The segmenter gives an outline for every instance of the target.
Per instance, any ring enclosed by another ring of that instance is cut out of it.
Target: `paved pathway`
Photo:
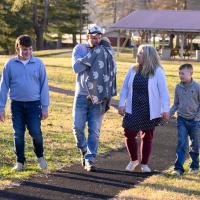
[[[147,175],[140,172],[140,167],[134,172],[125,172],[124,169],[128,162],[128,157],[125,148],[111,152],[103,156],[98,156],[97,163],[97,172],[87,172],[83,170],[79,163],[48,174],[42,174],[34,176],[23,182],[19,186],[1,191],[0,192],[0,199],[5,200],[58,200],[79,199],[84,200],[107,199],[113,198],[116,195],[121,191],[135,186],[137,184],[153,174],[161,172],[173,164],[175,157],[176,130],[174,120],[166,126],[157,127],[155,134],[153,151],[150,165],[154,172]]]

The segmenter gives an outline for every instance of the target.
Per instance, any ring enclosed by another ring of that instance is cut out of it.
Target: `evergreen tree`
[[[0,34],[1,39],[0,42],[0,46],[8,52],[6,53],[13,53],[14,51],[14,43],[17,37],[22,34],[28,34],[32,35],[33,33],[33,29],[31,29],[32,25],[32,19],[28,17],[30,15],[29,14],[26,9],[22,9],[21,12],[22,13],[14,12],[12,11],[13,1],[11,0],[1,0],[0,5],[0,27],[1,25]]]
[[[55,0],[14,0],[13,7],[12,9],[17,13],[22,13],[23,8],[24,9],[28,12],[28,16],[31,16],[34,29],[36,36],[36,46],[37,50],[45,49],[44,48],[44,34],[46,30],[48,17],[48,10],[50,1],[54,2],[53,1]]]
[[[66,33],[71,34],[75,34],[73,35],[80,34],[81,31],[82,33],[83,28],[87,22],[88,15],[85,8],[87,4],[87,1],[84,1],[80,2],[80,0],[70,0],[66,1],[62,0],[58,0],[56,1],[50,5],[49,11],[48,32],[51,33],[57,33],[58,38],[58,46],[59,48],[61,43],[62,37],[62,35]],[[76,43],[76,40],[74,40],[74,43]],[[81,10],[82,8],[82,12],[81,14]],[[82,2],[82,7],[81,5]]]

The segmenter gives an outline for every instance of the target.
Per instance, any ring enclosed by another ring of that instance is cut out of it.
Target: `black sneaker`
[[[87,152],[88,151],[84,151],[82,152],[81,150],[81,155],[82,153],[81,158],[81,165],[84,166],[85,166],[85,156]]]
[[[85,161],[85,170],[89,172],[95,172],[96,170],[96,168],[94,162],[90,161]]]

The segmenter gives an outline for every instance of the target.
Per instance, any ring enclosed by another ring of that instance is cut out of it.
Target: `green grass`
[[[51,104],[49,110],[49,118],[41,123],[44,137],[45,155],[47,159],[49,167],[49,171],[61,168],[66,165],[69,165],[75,162],[79,162],[80,156],[76,147],[72,131],[72,110],[73,96],[58,93],[54,92],[50,92]],[[6,122],[1,124],[0,150],[0,160],[1,158],[0,167],[0,185],[4,186],[17,179],[22,179],[33,174],[41,172],[38,168],[36,158],[34,154],[30,137],[27,131],[26,136],[26,149],[25,149],[27,161],[27,170],[20,173],[14,173],[10,171],[15,161],[15,156],[13,150],[13,134],[10,111],[10,103],[8,100],[6,110]],[[44,52],[44,54],[52,54],[51,56],[43,57],[41,52],[33,53],[39,55],[46,65],[49,81],[49,85],[60,88],[73,91],[75,86],[75,75],[71,66],[71,53],[66,53],[59,56],[55,56],[54,52]],[[99,151],[101,154],[120,147],[123,145],[123,136],[121,133],[121,120],[117,113],[117,109],[111,108],[111,109],[104,118],[101,135],[101,142],[99,147]],[[10,57],[8,56],[0,56],[0,71],[1,73],[5,61]],[[112,128],[109,122],[112,118]],[[113,130],[115,130],[115,134],[113,136]]]
[[[50,92],[51,100],[51,105],[49,109],[49,118],[41,123],[44,137],[45,153],[49,166],[48,172],[79,161],[80,156],[78,151],[75,147],[75,143],[72,132],[72,119],[71,115],[73,96],[61,94],[54,92]],[[169,175],[171,174],[167,172],[165,176],[157,175],[150,177],[133,189],[122,192],[121,197],[129,199],[133,199],[137,197],[133,194],[141,194],[145,189],[145,196],[141,196],[140,199],[166,199],[166,197],[172,196],[172,199],[194,199],[200,197],[199,190],[200,192],[199,176],[186,176],[182,179],[175,179]],[[33,174],[40,173],[32,147],[30,136],[26,133],[26,144],[27,170],[20,173],[14,173],[10,171],[15,161],[15,156],[13,152],[13,137],[10,111],[9,106],[10,102],[8,101],[6,109],[6,122],[0,125],[0,160],[0,188],[2,188],[16,180],[20,179],[21,180]],[[46,65],[50,85],[67,90],[74,90],[75,76],[71,67],[71,53],[66,50],[51,51],[35,52],[34,54],[40,57]],[[117,114],[117,110],[112,107],[110,111],[106,114],[103,122],[100,140],[99,153],[103,154],[113,149],[116,149],[124,145],[124,138],[122,132],[121,124],[122,118]],[[173,100],[175,85],[179,82],[178,73],[178,68],[182,61],[162,61],[163,66],[166,74],[172,104]],[[127,70],[135,61],[130,53],[122,53],[117,59],[118,73],[117,77],[118,91],[118,96],[113,99],[118,100],[119,96],[119,91]],[[192,62],[194,69],[194,79],[200,82],[200,63],[196,62]],[[0,56],[0,72],[2,71],[3,63],[11,56]],[[60,52],[61,56],[56,56],[58,52]],[[112,125],[110,122],[112,119]]]
[[[140,183],[135,187],[128,190],[125,190],[120,193],[116,199],[117,200],[130,200],[135,199],[156,200],[189,200],[187,199],[194,200],[199,200],[200,198],[200,185],[199,181],[200,175],[198,174],[192,174],[188,173],[189,169],[188,167],[189,165],[189,161],[188,159],[184,165],[185,171],[186,172],[183,176],[179,177],[172,175],[173,167],[173,166],[168,169],[161,174],[151,176]]]

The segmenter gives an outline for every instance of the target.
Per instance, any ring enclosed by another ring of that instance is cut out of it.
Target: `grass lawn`
[[[50,91],[51,101],[51,105],[49,109],[49,118],[42,122],[42,126],[44,138],[45,152],[49,167],[48,172],[79,161],[80,156],[78,151],[75,147],[75,142],[73,137],[71,125],[72,123],[71,115],[73,96],[58,93]],[[171,174],[166,171],[165,175],[155,175],[147,179],[135,188],[122,192],[119,198],[124,199],[166,199],[166,197],[173,199],[200,199],[200,190],[199,175],[193,176],[184,176],[180,179],[175,179],[169,175]],[[17,180],[21,180],[33,174],[39,173],[40,171],[37,165],[36,157],[33,152],[30,136],[26,133],[26,146],[27,170],[20,173],[13,173],[10,171],[15,161],[15,156],[13,152],[13,138],[11,122],[10,107],[9,109],[10,102],[8,101],[6,109],[6,122],[0,125],[0,160],[0,188],[2,188]],[[71,67],[71,53],[66,50],[57,50],[55,51],[49,51],[35,52],[35,55],[40,56],[43,61],[46,65],[49,81],[49,85],[67,90],[74,91],[75,76]],[[110,111],[105,115],[101,133],[99,152],[102,154],[111,150],[119,148],[124,145],[124,138],[122,133],[121,122],[122,118],[117,114],[117,110],[112,107]],[[178,75],[178,68],[182,61],[161,61],[166,72],[168,85],[172,103],[175,84],[179,82]],[[123,53],[117,58],[118,74],[117,80],[119,92],[124,77],[129,67],[134,61],[132,58],[131,54]],[[194,79],[200,82],[200,63],[196,62],[192,62],[194,69]],[[3,65],[9,56],[0,56],[0,73],[2,70]],[[118,96],[113,99],[118,100],[119,96]]]
[[[48,171],[58,169],[66,165],[69,165],[75,162],[79,162],[80,156],[79,151],[75,147],[75,143],[72,131],[72,108],[73,96],[62,94],[55,92],[50,92],[51,104],[49,111],[49,118],[41,123],[44,137],[45,155],[49,166]],[[0,124],[0,156],[1,160],[0,165],[0,187],[3,187],[13,181],[26,178],[26,177],[40,172],[39,167],[38,169],[36,158],[33,152],[32,145],[28,131],[26,135],[26,145],[25,149],[27,162],[27,170],[20,173],[14,173],[10,171],[15,162],[15,156],[13,150],[13,139],[10,109],[10,103],[8,100],[6,110],[6,122]],[[71,53],[67,53],[57,56],[54,51],[44,51],[43,54],[40,52],[36,52],[35,54],[42,57],[41,58],[46,65],[49,81],[49,85],[67,90],[74,90],[75,82],[75,75],[71,67]],[[121,133],[121,119],[118,115],[116,109],[112,108],[105,116],[101,134],[101,142],[99,147],[99,151],[101,154],[120,147],[123,145],[123,136]],[[0,72],[2,72],[3,65],[9,56],[0,56]],[[109,123],[112,118],[112,127]],[[62,49],[61,53],[63,53]]]

